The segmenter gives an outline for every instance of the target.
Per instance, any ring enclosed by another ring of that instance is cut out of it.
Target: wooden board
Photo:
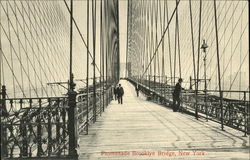
[[[140,94],[140,97],[136,97],[136,93],[134,87],[126,81],[122,79],[121,83],[124,89],[125,93],[122,106],[116,101],[112,101],[101,117],[98,117],[97,122],[90,126],[88,135],[82,134],[80,136],[79,148],[80,160],[133,160],[137,159],[148,160],[182,159],[216,159],[220,160],[225,159],[249,159],[249,137],[243,137],[243,133],[227,127],[225,127],[225,131],[221,131],[220,124],[210,121],[206,122],[205,119],[196,120],[194,117],[178,112],[174,112],[170,109],[158,104],[152,102],[146,101],[146,98]]]

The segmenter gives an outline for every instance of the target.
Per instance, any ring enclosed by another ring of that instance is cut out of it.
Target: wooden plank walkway
[[[104,113],[98,118],[96,123],[90,126],[88,135],[80,134],[79,155],[81,160],[149,160],[182,159],[215,159],[219,160],[226,159],[249,159],[249,137],[243,137],[243,133],[227,127],[225,127],[225,131],[220,131],[220,124],[202,119],[198,120],[191,116],[177,112],[174,112],[170,109],[155,103],[144,100],[146,99],[141,94],[139,98],[136,97],[134,87],[128,82],[122,79],[121,83],[125,90],[124,103],[123,105],[117,103],[117,101],[112,101]]]

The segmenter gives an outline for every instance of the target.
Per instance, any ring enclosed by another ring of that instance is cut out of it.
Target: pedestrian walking
[[[120,83],[119,86],[117,89],[118,105],[119,104],[123,104],[123,100],[124,90],[122,86],[121,85]]]
[[[173,106],[173,111],[175,112],[179,110],[180,104],[181,98],[180,100],[181,88],[182,90],[181,85],[183,80],[181,79],[183,78],[179,78],[178,82],[175,86],[173,94],[173,104],[172,108]]]
[[[139,85],[137,84],[135,88],[135,90],[138,98],[139,96]]]
[[[118,86],[115,86],[114,88],[114,92],[115,100],[117,100],[117,94]]]

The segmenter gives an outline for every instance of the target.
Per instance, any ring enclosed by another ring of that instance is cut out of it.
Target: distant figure
[[[137,84],[135,88],[137,96],[138,98],[139,96],[139,85]]]
[[[180,100],[181,86],[183,80],[181,79],[183,78],[179,78],[178,82],[175,86],[173,94],[173,110],[174,112],[178,110],[179,110],[180,104]]]
[[[117,100],[117,94],[118,86],[115,86],[114,88],[114,92],[115,100]]]
[[[119,86],[117,89],[118,103],[119,104],[123,104],[123,99],[122,98],[124,94],[123,86],[122,88],[120,83]]]

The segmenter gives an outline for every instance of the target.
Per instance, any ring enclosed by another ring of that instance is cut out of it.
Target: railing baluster
[[[246,94],[250,92],[246,91],[236,91],[222,90],[222,100],[223,102],[221,106],[220,103],[220,97],[212,95],[213,94],[206,94],[206,106],[202,103],[204,99],[203,95],[198,94],[198,101],[197,108],[200,113],[202,113],[200,116],[207,119],[218,122],[221,124],[221,128],[224,128],[224,124],[230,127],[241,131],[247,134],[248,134],[249,130],[247,127],[248,126],[248,122],[247,115],[249,113],[247,106],[249,105],[245,104],[250,102],[246,100],[246,97],[245,100],[237,100],[225,98],[223,98],[223,93],[228,92],[238,92]],[[191,92],[187,92],[186,96],[184,91],[184,93],[183,104],[186,105],[185,111],[192,114],[194,108],[195,110],[195,106],[191,106],[196,102],[193,101],[194,97],[194,94],[192,90]],[[147,80],[144,86],[141,82],[139,85],[141,86],[141,91],[148,95],[151,93],[149,92],[153,92],[157,99],[162,97],[162,95],[159,95],[155,92],[151,90],[147,87],[148,82]],[[171,96],[169,96],[171,93],[171,86],[168,87],[170,88],[166,88],[166,92],[167,92],[165,100],[168,105],[171,103]],[[133,80],[135,79],[128,78],[127,80],[131,82],[134,86],[137,82]],[[207,92],[212,92],[210,93],[218,92],[220,91],[212,90],[207,90]]]
[[[61,112],[62,114],[62,119],[63,125],[62,123],[62,128],[63,132],[62,130],[63,144],[63,148],[64,154],[65,156],[66,147],[67,149],[66,142],[66,107],[65,109],[66,105],[66,101],[67,100],[63,99],[62,104],[63,105],[62,108]]]
[[[232,104],[230,104],[228,105],[229,111],[229,124],[230,126],[233,122],[232,116],[233,114]]]
[[[32,109],[32,99],[29,99],[29,110],[28,111],[30,111]],[[29,128],[28,128],[29,129],[29,134],[31,134],[33,129],[32,127],[32,124],[28,124],[28,126]],[[29,146],[29,157],[32,157],[32,145]],[[37,139],[34,139],[34,141],[36,141],[36,142],[33,143],[37,143]],[[25,121],[27,123],[27,119]],[[26,132],[26,133],[28,133]],[[29,145],[27,144],[27,145]],[[28,142],[27,142],[28,143]]]
[[[60,110],[60,100],[58,97],[56,100],[57,105],[56,108],[56,140],[57,144],[56,147],[61,147],[60,144],[61,146],[60,135],[61,137],[60,132],[60,115],[61,117]],[[57,155],[58,157],[61,153],[59,150],[57,153]]]
[[[48,156],[50,157],[51,156],[52,148],[52,142],[53,144],[52,139],[52,131],[51,116],[51,111],[52,109],[51,104],[51,100],[52,99],[48,98],[48,103],[49,103],[48,107],[49,107],[47,112],[48,116]]]
[[[69,156],[74,157],[78,157],[77,150],[76,151],[77,143],[77,131],[76,110],[76,97],[77,93],[75,91],[71,90],[68,93],[69,100],[68,103],[69,108],[68,109],[68,130],[70,131],[69,134]]]
[[[221,97],[220,101],[222,102],[220,102],[221,116],[220,115],[221,119],[221,130],[224,130],[224,115],[223,110],[224,106],[223,101],[223,91],[221,91],[220,99]]]
[[[8,155],[7,142],[8,144],[7,139],[7,131],[6,120],[2,121],[2,117],[7,117],[8,115],[6,107],[6,89],[5,85],[3,85],[1,91],[2,98],[1,101],[2,105],[1,103],[1,123],[0,121],[1,127],[1,131],[0,129],[1,133],[1,157],[7,157]]]
[[[245,107],[244,108],[245,111],[244,116],[245,123],[244,130],[245,128],[244,135],[245,136],[246,136],[248,131],[248,127],[247,129],[248,125],[247,115],[249,115],[247,111],[247,106],[248,106],[246,102],[246,92],[244,92],[244,102],[243,103]]]
[[[42,103],[40,98],[39,100],[39,106],[37,120],[37,146],[38,152],[37,150],[37,155],[39,158],[42,154],[43,153],[42,148],[42,136],[41,138],[42,133],[41,118],[41,111]]]
[[[22,157],[23,155],[24,157],[28,156],[28,149],[27,134],[27,127],[25,121],[27,121],[27,117],[26,119],[27,114],[25,112],[21,119],[20,124],[20,129],[22,140],[21,152],[20,156]],[[23,102],[22,98],[21,100],[20,98],[20,108],[22,108]]]
[[[8,125],[7,123],[7,127],[9,131],[9,133],[7,130],[7,134],[10,134],[11,137],[14,137],[13,126],[13,121],[10,121]],[[13,144],[14,143],[12,147],[10,147],[10,157],[13,157],[13,151],[14,145],[16,145],[15,141],[13,142],[12,140]],[[10,103],[10,109],[11,107],[10,111],[11,113],[11,110],[14,111],[13,107],[14,109],[13,105],[13,101],[11,98]],[[11,141],[7,141],[9,144]],[[9,138],[7,139],[9,140]]]

